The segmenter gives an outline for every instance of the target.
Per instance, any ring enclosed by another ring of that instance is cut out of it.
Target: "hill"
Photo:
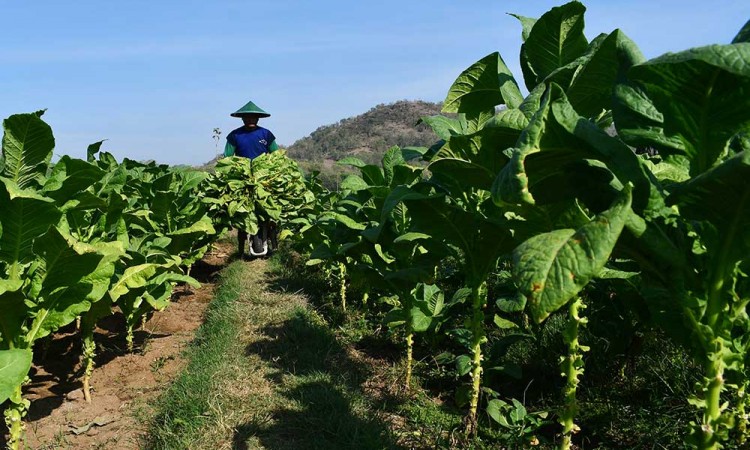
[[[381,104],[360,115],[344,119],[334,124],[320,127],[310,135],[297,141],[287,148],[288,155],[299,161],[317,162],[335,161],[347,156],[355,156],[369,163],[377,163],[387,149],[395,145],[403,147],[412,146],[429,146],[435,143],[438,138],[427,125],[417,123],[421,117],[439,114],[441,105],[437,103],[404,100],[389,104]]]

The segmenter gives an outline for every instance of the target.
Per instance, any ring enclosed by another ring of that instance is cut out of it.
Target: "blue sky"
[[[506,11],[536,18],[560,1],[399,1],[359,2],[332,0],[304,1],[166,0],[111,2],[83,0],[64,2],[49,0],[24,1],[0,0],[4,20],[0,32],[0,116],[46,108],[45,120],[52,125],[57,142],[56,153],[84,157],[87,144],[107,138],[104,148],[119,158],[151,159],[170,164],[202,164],[217,153],[211,131],[218,126],[225,134],[241,123],[228,115],[250,99],[273,115],[260,123],[273,131],[279,143],[286,146],[322,126],[366,111],[375,105],[405,99],[442,100],[455,77],[472,63],[493,51],[499,51],[519,79],[520,24]],[[718,0],[711,2],[692,0],[590,0],[586,17],[586,35],[590,38],[618,27],[637,43],[647,58],[706,44],[729,42],[750,16],[750,0]]]

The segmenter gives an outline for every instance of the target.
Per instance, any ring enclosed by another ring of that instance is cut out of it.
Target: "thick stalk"
[[[724,386],[723,374],[724,370],[724,363],[719,354],[709,355],[704,364],[706,376],[704,380],[705,384],[705,406],[702,423],[700,429],[699,449],[704,450],[714,450],[719,448],[719,440],[716,432],[718,428],[721,415],[720,396]]]
[[[28,410],[29,404],[28,400],[23,399],[22,394],[22,388],[20,385],[15,388],[13,395],[9,398],[4,414],[5,418],[5,422],[9,430],[9,439],[6,446],[10,450],[19,450],[23,448],[22,444],[25,425],[24,426],[23,420]]]
[[[126,336],[127,348],[129,353],[133,353],[134,349],[134,340],[133,325],[128,320]]]
[[[472,319],[471,323],[472,339],[471,349],[472,353],[472,368],[471,372],[472,388],[468,415],[466,419],[466,431],[467,435],[475,435],[477,430],[477,412],[480,394],[482,371],[482,358],[481,345],[486,342],[486,338],[484,330],[484,317],[483,308],[486,301],[486,286],[484,282],[480,285],[472,289]]]
[[[715,338],[709,345],[712,350],[707,354],[703,364],[705,375],[703,388],[705,404],[702,420],[698,431],[699,441],[699,448],[703,450],[713,450],[719,448],[719,440],[717,432],[720,425],[721,412],[721,393],[724,387],[724,373],[725,365],[722,355],[723,344],[719,338]],[[721,336],[724,326],[724,322],[721,317],[724,312],[725,303],[722,293],[724,285],[725,275],[730,272],[718,263],[716,268],[710,273],[710,287],[708,293],[706,311],[704,319],[705,323],[713,332],[713,336]]]
[[[365,291],[363,294],[362,298],[362,302],[363,306],[366,306],[369,299],[369,291]]]
[[[82,359],[82,364],[84,368],[83,381],[82,379],[84,397],[87,403],[91,403],[90,380],[94,367],[94,360],[96,353],[96,348],[94,340],[94,326],[87,321],[83,321],[83,328]]]
[[[563,335],[564,340],[568,348],[568,355],[561,360],[562,375],[567,379],[563,391],[564,403],[559,415],[559,423],[564,427],[560,449],[567,450],[571,448],[572,436],[579,431],[579,427],[575,424],[574,420],[578,410],[577,397],[576,399],[577,388],[580,382],[579,378],[584,372],[583,352],[588,351],[588,347],[580,345],[579,340],[580,327],[586,324],[587,319],[581,317],[580,313],[585,307],[581,298],[577,297],[569,304],[569,321]]]
[[[405,387],[407,391],[410,391],[411,387],[412,366],[413,356],[413,332],[412,328],[411,323],[407,321],[406,330],[407,359],[407,361]]]
[[[341,303],[343,312],[346,312],[346,267],[343,262],[339,262],[339,271],[340,293]]]

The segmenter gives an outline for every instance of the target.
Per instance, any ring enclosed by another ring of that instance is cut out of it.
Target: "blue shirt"
[[[229,133],[227,137],[227,145],[225,149],[225,156],[229,156],[233,155],[253,159],[265,153],[269,153],[277,148],[275,144],[275,137],[271,131],[259,126],[249,128],[242,126]],[[231,154],[226,154],[231,150]]]

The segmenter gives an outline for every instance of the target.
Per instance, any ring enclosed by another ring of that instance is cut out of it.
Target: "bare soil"
[[[182,351],[193,338],[195,330],[201,325],[205,309],[212,299],[219,270],[225,266],[233,249],[229,244],[215,244],[213,249],[193,269],[192,275],[203,284],[198,290],[183,286],[176,286],[171,305],[164,311],[154,313],[135,335],[136,351],[130,355],[126,350],[124,316],[116,314],[101,321],[96,331],[95,339],[97,347],[96,367],[92,376],[92,403],[85,403],[79,379],[81,373],[79,360],[81,352],[80,336],[72,324],[35,347],[35,360],[30,377],[31,381],[24,389],[24,396],[32,402],[26,422],[26,447],[36,449],[65,449],[114,448],[125,450],[138,448],[155,400],[168,386],[184,365]],[[5,430],[3,426],[0,430],[0,448],[5,444]]]

